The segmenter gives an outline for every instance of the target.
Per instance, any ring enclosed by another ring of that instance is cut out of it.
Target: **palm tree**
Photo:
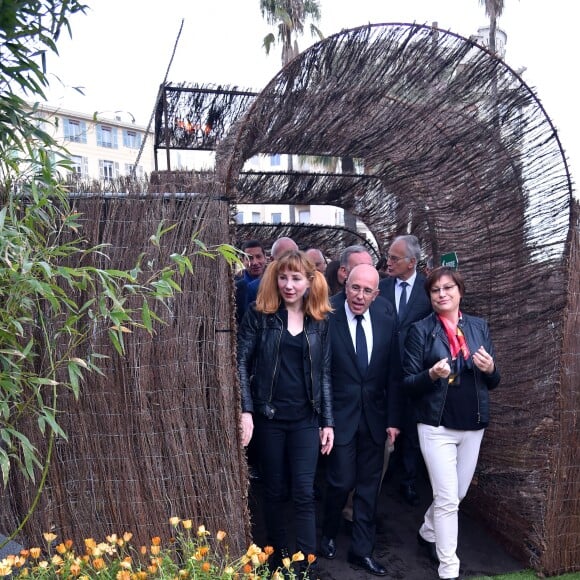
[[[299,54],[297,38],[303,34],[306,20],[311,19],[310,29],[313,36],[324,37],[314,23],[319,22],[321,16],[319,0],[260,0],[260,7],[262,15],[268,23],[277,27],[277,39],[282,45],[282,66],[286,65],[291,60]],[[276,41],[275,35],[271,33],[264,38],[263,45],[268,55],[272,46]]]
[[[501,16],[504,6],[504,0],[479,0],[479,3],[485,7],[485,11],[490,20],[489,43],[490,50],[494,55],[496,52],[496,39],[497,19]]]

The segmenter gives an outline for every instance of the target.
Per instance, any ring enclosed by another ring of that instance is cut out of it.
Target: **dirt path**
[[[417,544],[416,536],[424,512],[430,501],[431,490],[426,478],[422,477],[419,489],[421,500],[420,504],[415,507],[408,506],[398,495],[398,479],[389,473],[382,490],[379,506],[379,523],[374,557],[388,569],[387,580],[437,580],[437,570]],[[464,578],[485,575],[492,576],[522,570],[523,565],[511,557],[480,524],[460,511],[458,553],[461,560],[461,573]],[[362,580],[376,577],[351,567],[346,561],[346,556],[349,546],[349,527],[343,524],[337,542],[337,557],[331,561],[319,558],[320,580]],[[260,483],[253,482],[250,506],[252,510],[254,527],[254,541],[261,546],[265,545],[266,541],[259,501],[260,495]],[[319,514],[322,506],[320,500],[317,505]],[[322,475],[320,487],[323,491]]]

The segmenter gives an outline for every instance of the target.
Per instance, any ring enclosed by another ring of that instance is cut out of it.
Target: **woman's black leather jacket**
[[[439,360],[451,357],[449,345],[445,331],[436,314],[432,313],[427,317],[413,324],[406,339],[403,366],[404,379],[403,384],[406,392],[412,397],[416,408],[417,422],[435,426],[440,425],[448,390],[448,379],[430,380],[429,369]],[[471,353],[474,353],[481,345],[496,360],[487,322],[483,319],[463,314],[459,322]],[[473,368],[478,405],[478,422],[485,425],[489,423],[489,390],[496,388],[500,381],[500,375],[496,365],[492,374],[483,373],[473,364]]]
[[[269,418],[274,418],[276,411],[272,403],[280,365],[280,345],[282,334],[286,326],[287,312],[282,306],[275,314],[266,314],[258,312],[252,303],[243,319],[238,335],[238,369],[241,391],[242,412],[260,413]],[[313,410],[318,414],[321,427],[334,426],[332,407],[332,398],[330,364],[331,359],[327,320],[317,321],[307,316],[304,321],[305,343],[305,382]]]

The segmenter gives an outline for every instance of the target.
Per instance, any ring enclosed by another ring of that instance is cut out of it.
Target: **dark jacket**
[[[417,422],[435,426],[440,425],[448,390],[448,379],[430,380],[429,369],[439,360],[452,357],[445,331],[434,312],[427,317],[413,324],[406,339],[403,366],[404,379],[403,384],[406,391],[413,399],[417,414]],[[481,345],[496,360],[487,322],[480,318],[463,314],[459,324],[465,336],[470,352],[474,353]],[[489,397],[488,390],[495,388],[501,380],[497,365],[491,374],[482,373],[474,364],[473,368],[478,405],[478,421],[485,424],[489,423]]]
[[[329,316],[332,347],[332,387],[334,404],[333,408],[336,425],[335,434],[335,445],[345,445],[355,437],[361,420],[365,418],[373,440],[378,444],[385,443],[387,427],[401,427],[401,403],[399,395],[400,386],[393,376],[395,362],[399,356],[395,334],[396,322],[396,315],[391,305],[380,296],[369,306],[373,331],[373,348],[366,374],[362,375],[357,363],[355,348],[349,329],[344,303],[346,298],[343,292],[331,297],[331,304],[335,311]]]
[[[238,368],[243,412],[260,413],[269,418],[273,418],[276,411],[272,404],[280,365],[280,344],[283,332],[286,326],[287,313],[283,307],[274,314],[259,313],[255,308],[255,304],[251,304],[243,318],[238,337]],[[305,343],[304,341],[305,382],[313,410],[318,414],[321,427],[334,426],[332,407],[332,395],[330,373],[330,345],[327,320],[317,321],[306,316],[304,322]]]

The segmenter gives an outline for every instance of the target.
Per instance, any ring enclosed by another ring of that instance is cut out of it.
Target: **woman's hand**
[[[429,370],[429,376],[433,382],[434,381],[440,378],[446,378],[450,375],[451,371],[449,363],[447,358],[443,358],[436,363]]]
[[[329,454],[333,448],[334,436],[334,429],[331,427],[326,427],[319,430],[319,433],[321,445],[321,452],[324,456],[324,454]]]
[[[494,361],[490,354],[487,352],[483,346],[479,346],[481,347],[473,354],[473,361],[479,370],[486,374],[490,374],[494,371],[495,367]]]
[[[241,432],[242,444],[245,448],[249,443],[252,437],[254,427],[252,414],[247,412],[243,412],[241,416]]]

